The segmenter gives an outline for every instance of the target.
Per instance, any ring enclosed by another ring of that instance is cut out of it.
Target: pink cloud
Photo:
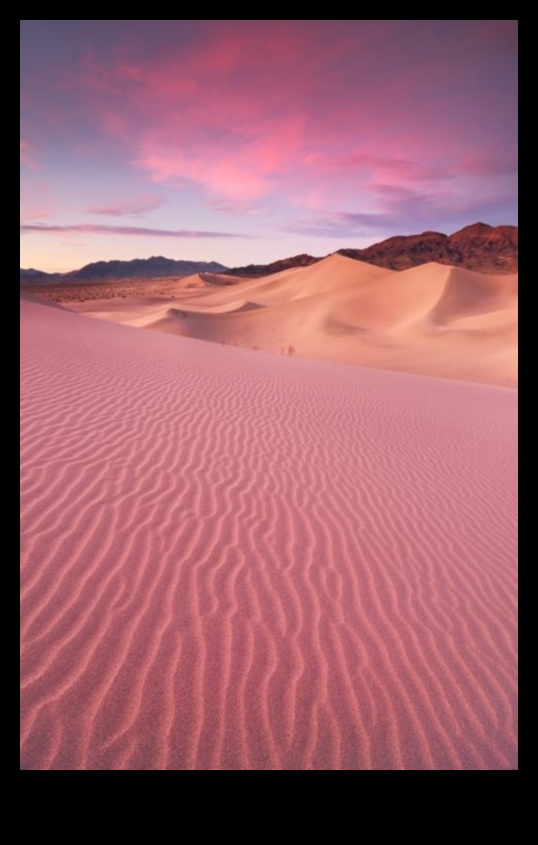
[[[39,168],[31,153],[32,147],[28,142],[24,140],[20,140],[20,164],[32,170],[38,170]]]
[[[473,68],[473,86],[487,85],[490,65],[482,63],[476,73],[470,44],[474,22],[397,21],[354,21],[348,32],[344,21],[209,21],[197,31],[196,38],[155,54],[125,43],[111,58],[88,58],[79,84],[84,87],[103,130],[128,149],[129,161],[152,182],[182,189],[200,187],[213,208],[229,209],[232,202],[237,213],[272,201],[313,210],[348,205],[360,194],[365,195],[375,214],[376,195],[367,193],[370,185],[389,183],[438,195],[448,181],[466,174],[460,164],[465,158],[480,160],[485,145],[499,144],[495,106],[476,119],[476,103],[485,103],[485,98],[461,96],[469,87],[469,67]],[[454,46],[462,43],[462,61],[454,60]],[[493,21],[492,33],[505,30]]]
[[[41,171],[26,170],[21,176],[20,181],[20,219],[24,222],[36,222],[49,218],[58,211],[58,201],[54,193],[54,185],[48,177]]]
[[[357,146],[354,150],[343,153],[331,154],[327,152],[307,154],[303,163],[315,173],[316,179],[327,177],[344,177],[353,178],[362,177],[374,182],[391,182],[404,185],[435,185],[442,181],[450,180],[454,175],[450,170],[435,163],[390,155],[390,149],[386,155],[373,154]]]
[[[518,164],[515,158],[502,158],[485,155],[477,157],[466,157],[460,163],[460,170],[469,175],[489,178],[502,175],[515,176],[518,171]]]
[[[485,43],[488,47],[492,45],[496,47],[503,44],[513,45],[515,49],[517,43],[518,27],[518,20],[478,20],[476,32],[479,39]]]
[[[146,196],[128,200],[121,200],[110,205],[98,206],[94,206],[87,209],[87,213],[100,215],[117,216],[137,216],[149,211],[154,210],[164,205],[165,201],[160,197],[153,195]]]
[[[171,230],[155,228],[123,226],[114,226],[87,224],[61,225],[29,224],[21,224],[20,229],[21,233],[39,232],[56,233],[62,234],[71,233],[101,234],[135,236],[147,236],[169,238],[228,238],[249,237],[245,235],[234,233],[188,230]]]
[[[473,221],[494,216],[500,204],[506,202],[502,196],[494,194],[488,197],[477,197],[466,195],[450,190],[436,192],[432,191],[416,190],[393,184],[379,184],[370,186],[375,198],[375,212],[328,212],[322,215],[290,221],[277,230],[316,237],[335,239],[365,237],[379,233],[397,232],[403,234],[432,229],[432,221],[443,221],[441,231],[451,231],[464,219]]]
[[[187,181],[202,185],[211,197],[246,201],[265,196],[277,187],[278,180],[288,175],[301,161],[308,142],[310,116],[320,78],[330,70],[331,59],[352,48],[345,40],[324,45],[320,31],[291,22],[253,22],[219,23],[208,30],[204,42],[182,54],[127,61],[125,57],[108,68],[96,61],[87,65],[83,83],[97,95],[94,102],[106,130],[132,147],[132,162],[155,182],[182,187]]]

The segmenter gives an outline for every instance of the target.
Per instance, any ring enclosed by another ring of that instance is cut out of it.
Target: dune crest
[[[517,274],[489,275],[433,262],[397,272],[335,254],[308,266],[290,268],[263,278],[249,279],[220,287],[210,284],[205,275],[174,291],[174,299],[162,298],[156,312],[144,299],[132,298],[126,311],[125,300],[71,304],[72,309],[96,317],[215,342],[283,353],[291,347],[299,356],[377,368],[515,387],[517,383]]]

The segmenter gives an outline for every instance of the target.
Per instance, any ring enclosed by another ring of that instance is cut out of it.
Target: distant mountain
[[[475,223],[449,236],[442,233],[428,231],[418,235],[392,237],[363,249],[338,249],[339,254],[389,269],[400,270],[430,262],[454,265],[481,272],[494,273],[507,273],[516,272],[518,268],[518,227],[512,226],[493,227],[483,223]],[[300,255],[265,265],[249,265],[228,270],[226,275],[247,276],[260,276],[272,274],[291,267],[306,266],[320,260],[309,255]]]
[[[21,281],[24,280],[32,281],[36,282],[49,280],[51,278],[51,274],[41,271],[37,270],[33,268],[26,269],[20,268],[20,277]]]
[[[152,278],[182,275],[188,275],[201,272],[222,272],[228,268],[217,262],[200,262],[168,259],[162,256],[156,256],[148,259],[135,259],[128,261],[102,261],[91,263],[74,272],[69,274],[70,278],[83,280],[94,279]]]
[[[460,266],[472,270],[489,273],[507,273],[518,272],[518,226],[501,226],[493,227],[483,223],[477,223],[466,227],[451,235],[430,231],[415,235],[392,237],[363,249],[346,248],[338,250],[339,254],[389,269],[400,270],[430,262]],[[198,273],[224,273],[237,277],[270,275],[291,268],[308,266],[322,259],[306,254],[302,254],[263,265],[249,265],[229,269],[217,262],[200,262],[168,259],[162,256],[126,261],[101,261],[88,264],[76,271],[63,274],[49,274],[32,268],[20,271],[20,281],[26,283],[65,283],[116,280],[131,278],[147,279],[174,276],[183,276]]]
[[[95,262],[84,266],[80,269],[69,273],[57,274],[50,274],[32,269],[28,270],[20,269],[20,281],[25,282],[65,283],[115,280],[131,278],[156,278],[176,276],[182,276],[205,272],[218,273],[226,270],[225,266],[217,262],[201,262],[169,259],[162,256],[158,256],[147,259],[135,259],[127,261],[116,260]]]
[[[493,227],[483,223],[477,223],[466,227],[449,236],[441,233],[428,231],[418,235],[393,237],[363,249],[340,249],[340,254],[394,270],[400,270],[432,261],[462,267],[480,272],[507,273],[516,272],[518,268],[518,226],[501,226]]]
[[[284,270],[304,266],[308,266],[320,260],[321,259],[306,254],[302,254],[296,256],[276,261],[266,265],[256,265],[252,264],[226,271],[226,275],[247,276],[267,275],[283,271]]]

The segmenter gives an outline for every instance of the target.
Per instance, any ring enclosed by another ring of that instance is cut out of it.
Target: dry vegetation
[[[61,303],[123,298],[152,297],[169,299],[174,298],[175,294],[191,289],[203,289],[212,286],[210,282],[203,280],[199,277],[198,281],[191,276],[154,279],[133,279],[109,280],[101,282],[81,283],[64,283],[49,285],[21,284],[21,290],[40,296],[50,301]]]

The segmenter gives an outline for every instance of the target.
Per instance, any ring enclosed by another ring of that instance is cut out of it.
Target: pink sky
[[[344,246],[363,246],[389,236],[432,229],[451,232],[471,222],[516,223],[517,179],[516,99],[517,21],[43,21],[21,21],[21,266],[66,271],[94,260],[165,255],[169,257],[219,261],[228,265],[270,261],[303,251],[321,256]]]

